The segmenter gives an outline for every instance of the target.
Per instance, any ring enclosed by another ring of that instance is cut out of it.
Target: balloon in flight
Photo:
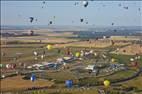
[[[87,2],[89,1],[83,1],[82,3],[84,7],[87,7],[89,3]]]
[[[34,18],[35,17],[29,17],[31,24],[33,22]]]

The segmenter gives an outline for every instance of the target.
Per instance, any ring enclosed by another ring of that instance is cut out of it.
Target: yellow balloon
[[[47,45],[47,49],[50,50],[52,49],[52,45]]]
[[[112,57],[111,62],[115,62],[115,59],[113,58]]]
[[[106,87],[110,86],[110,81],[109,80],[105,80],[104,83],[105,88]]]
[[[78,57],[80,57],[80,53],[78,52],[76,52],[75,56]]]

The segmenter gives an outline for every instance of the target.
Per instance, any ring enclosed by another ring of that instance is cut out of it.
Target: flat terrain
[[[46,86],[51,87],[54,83],[50,81],[39,79],[37,81],[33,82],[29,80],[24,80],[23,81],[22,76],[14,76],[16,77],[12,77],[1,80],[1,90],[3,91],[8,90],[12,90],[25,89],[35,87],[42,87]]]
[[[45,92],[50,94],[81,94],[79,93],[88,94],[98,94],[97,92],[98,88],[103,87],[104,89],[104,85],[99,86],[89,87],[78,87],[73,88],[70,90],[66,88],[64,83],[66,79],[71,79],[75,82],[73,83],[78,85],[79,81],[78,79],[80,75],[74,72],[74,73],[69,70],[76,68],[78,66],[86,66],[89,64],[94,64],[97,60],[101,62],[105,62],[110,60],[111,58],[115,58],[117,64],[123,64],[130,65],[130,58],[134,58],[136,53],[139,53],[141,58],[136,61],[139,63],[139,67],[142,67],[142,50],[140,44],[133,44],[133,40],[137,40],[135,38],[130,40],[128,40],[124,42],[125,38],[118,39],[121,37],[114,38],[102,39],[97,40],[93,39],[91,39],[88,41],[75,38],[69,38],[75,36],[77,36],[72,33],[54,33],[50,32],[46,33],[43,31],[38,34],[44,34],[41,36],[26,36],[2,38],[1,48],[1,63],[4,64],[16,63],[17,65],[21,63],[23,63],[27,65],[27,66],[30,65],[43,62],[54,62],[59,58],[67,56],[66,51],[67,53],[68,46],[73,54],[73,55],[77,52],[85,49],[86,50],[94,50],[94,53],[96,53],[99,55],[96,57],[94,56],[86,58],[83,58],[83,60],[76,60],[69,63],[66,65],[70,68],[68,69],[61,69],[57,71],[51,70],[46,70],[42,75],[41,73],[42,77],[44,75],[44,79],[37,79],[34,83],[29,80],[23,80],[22,78],[23,76],[18,75],[20,76],[9,77],[1,80],[1,90],[4,91],[15,90],[13,91],[34,87],[39,87],[50,86],[54,85],[54,87],[44,91],[39,94],[45,94]],[[82,80],[81,84],[82,83],[86,83],[86,85],[91,83],[95,83],[99,82],[103,83],[104,79],[114,80],[119,78],[120,79],[126,78],[131,76],[135,73],[136,73],[138,68],[134,69],[130,67],[130,70],[116,72],[116,73],[106,76],[98,77],[94,77],[87,73],[81,76],[83,77],[87,76],[91,78],[86,78],[86,80]],[[142,85],[141,81],[142,77],[140,74],[139,76],[135,78],[125,82],[117,83],[127,87],[133,86],[140,90],[142,89]],[[2,70],[2,74],[5,74],[15,72],[19,68],[11,70],[1,69]],[[37,51],[39,53],[38,60],[35,60],[35,56],[33,55],[33,51]],[[46,46],[49,44],[53,44],[53,49],[51,50],[47,50]],[[42,51],[45,51],[45,58],[41,59],[40,55],[44,52]],[[102,59],[102,54],[105,54],[107,57],[107,59]],[[112,39],[116,40],[115,41],[114,45],[112,45]],[[56,93],[57,89],[61,89],[59,93]],[[109,88],[113,91],[113,85]],[[58,53],[58,49],[62,50],[60,51],[62,52]],[[119,51],[115,51],[118,49],[119,47]],[[125,54],[124,50],[126,50]],[[2,54],[3,52],[4,54],[3,56]],[[35,93],[33,94],[37,94],[39,93]],[[108,64],[111,63],[110,61]],[[50,80],[52,79],[53,81]]]

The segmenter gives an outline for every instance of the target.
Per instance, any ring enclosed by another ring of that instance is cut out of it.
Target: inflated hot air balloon
[[[34,18],[35,17],[29,17],[31,24],[33,22]]]
[[[113,57],[111,60],[112,63],[116,61],[115,60]]]
[[[35,50],[33,53],[36,57],[38,54]]]
[[[104,86],[107,87],[111,86],[110,85],[110,81],[109,80],[105,80],[104,82]]]
[[[34,74],[32,74],[30,79],[33,83],[36,79],[36,75]]]
[[[75,55],[76,57],[80,57],[80,53],[78,52],[76,52]]]
[[[73,81],[71,80],[67,80],[66,79],[65,84],[67,88],[71,88],[73,85]]]
[[[134,58],[129,58],[131,59],[129,60],[133,62],[134,60]]]
[[[110,24],[113,26],[114,24],[115,23]]]
[[[50,50],[52,49],[52,45],[47,45],[47,49]]]
[[[80,21],[81,22],[83,22],[85,20],[81,18]]]
[[[5,75],[1,75],[1,78],[5,78]]]
[[[49,24],[52,24],[52,21],[50,21]]]
[[[127,7],[122,7],[127,10],[128,10],[128,5]]]
[[[45,4],[45,0],[43,2],[43,4]]]
[[[83,1],[82,3],[84,7],[87,7],[88,5],[88,1]]]

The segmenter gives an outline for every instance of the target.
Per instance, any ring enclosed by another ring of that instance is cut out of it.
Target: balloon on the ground
[[[36,79],[36,75],[34,74],[32,74],[30,80],[34,82]]]
[[[73,81],[71,80],[67,80],[66,79],[65,84],[67,88],[71,88],[73,85]]]
[[[47,45],[47,49],[50,50],[52,49],[52,45]]]
[[[110,86],[110,81],[109,80],[105,80],[104,83],[105,88],[106,87]]]
[[[116,61],[113,57],[111,60],[112,64],[113,63]]]
[[[75,56],[78,57],[80,57],[80,53],[78,52],[76,52]]]

